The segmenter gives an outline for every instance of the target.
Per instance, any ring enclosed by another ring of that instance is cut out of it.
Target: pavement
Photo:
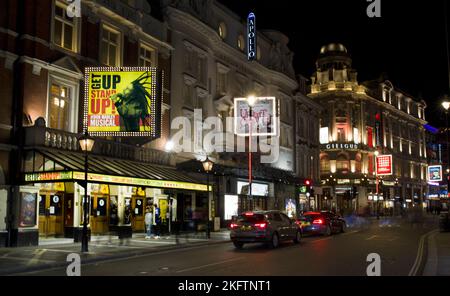
[[[205,233],[195,233],[167,236],[162,236],[158,239],[154,238],[146,239],[144,233],[133,234],[133,238],[120,240],[117,236],[92,236],[89,245],[89,253],[81,253],[81,243],[74,243],[72,239],[58,238],[40,239],[39,246],[35,246],[14,248],[0,248],[0,276],[19,274],[25,272],[30,272],[68,266],[67,256],[74,253],[79,254],[83,264],[93,263],[108,260],[123,258],[129,258],[146,254],[151,254],[171,250],[217,244],[229,242],[229,231],[225,230],[217,232],[211,232],[210,239],[206,239]]]

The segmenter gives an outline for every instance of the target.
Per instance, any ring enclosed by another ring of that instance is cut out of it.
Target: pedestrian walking
[[[154,218],[155,234],[155,238],[158,239],[160,238],[160,227],[161,221],[160,212],[160,208],[155,203],[154,214]]]
[[[153,215],[151,208],[148,205],[146,208],[145,220],[146,230],[146,234],[145,239],[150,239],[152,236]]]

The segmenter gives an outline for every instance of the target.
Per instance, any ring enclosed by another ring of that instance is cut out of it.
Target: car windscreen
[[[237,222],[244,223],[257,223],[265,221],[265,215],[261,214],[255,214],[253,215],[242,215],[238,217]]]

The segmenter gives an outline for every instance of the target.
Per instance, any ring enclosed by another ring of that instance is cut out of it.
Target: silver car
[[[247,212],[237,217],[230,225],[230,238],[237,249],[242,249],[245,243],[266,243],[269,247],[274,248],[279,246],[280,241],[292,240],[295,243],[299,243],[301,239],[301,228],[296,223],[283,213],[278,211],[258,211],[256,212]]]

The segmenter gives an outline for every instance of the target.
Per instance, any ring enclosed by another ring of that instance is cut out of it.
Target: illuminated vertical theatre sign
[[[84,121],[84,128],[91,136],[117,136],[122,137],[135,136],[148,137],[152,139],[160,138],[161,122],[161,94],[163,78],[162,73],[155,68],[139,67],[101,68],[86,68],[85,79],[85,98]]]
[[[248,56],[248,60],[251,61],[255,60],[257,55],[256,36],[256,18],[254,13],[250,13],[248,16],[247,21],[247,44]]]

